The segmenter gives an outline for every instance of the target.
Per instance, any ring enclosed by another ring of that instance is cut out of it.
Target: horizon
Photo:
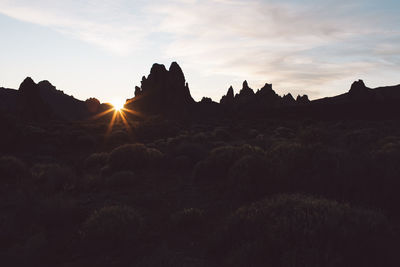
[[[71,96],[78,100],[83,101],[87,100],[90,98],[94,98],[100,100],[100,103],[109,104],[115,107],[116,110],[120,110],[129,100],[135,97],[135,95],[122,97],[124,96],[115,97],[115,96],[105,101],[101,101],[100,99],[95,96],[91,96],[85,99],[79,98],[71,94],[67,91],[65,91],[59,88],[49,80],[43,80],[37,81],[31,77],[27,75],[20,84],[27,79],[32,79],[34,83],[38,84],[46,81],[56,88],[56,90],[62,91],[66,95]],[[312,98],[309,100],[318,100],[326,98],[333,97],[347,93],[350,89],[352,84],[356,83],[357,79],[350,84],[349,83],[348,89],[346,89],[342,92],[338,92],[338,95],[326,96],[322,96],[318,98]],[[383,87],[387,87],[400,86],[400,84],[394,85],[382,85],[375,87],[370,87],[364,80],[360,79],[358,81],[362,81],[366,87],[371,89],[375,89]],[[295,98],[298,96],[305,96],[310,97],[306,94],[292,94],[290,91],[285,94],[281,94],[276,91],[272,84],[272,89],[277,92],[279,96],[283,97],[284,95],[291,94]],[[233,88],[235,96],[241,91],[242,87],[241,85],[240,88]],[[0,85],[0,88],[19,90],[19,86],[12,88],[4,87]],[[255,93],[263,87],[255,88],[249,85],[249,86]],[[209,96],[202,96],[199,100],[193,99],[197,102],[200,102],[202,98],[209,98]],[[212,99],[215,102],[219,103],[221,101]],[[167,70],[170,68],[163,64]],[[242,83],[247,82],[245,79]],[[148,77],[148,74],[143,76]],[[154,63],[155,65],[160,63]],[[226,93],[222,95],[223,97]]]
[[[0,43],[0,48],[7,52],[2,55],[0,67],[0,86],[17,89],[25,77],[29,76],[36,82],[48,79],[57,89],[82,100],[95,96],[102,102],[110,102],[117,98],[127,99],[134,96],[134,87],[140,84],[141,76],[147,76],[153,63],[158,62],[168,67],[170,62],[177,61],[183,70],[193,97],[197,102],[203,97],[209,97],[218,102],[231,85],[238,92],[246,79],[252,89],[259,89],[266,83],[272,83],[275,91],[280,95],[290,93],[295,96],[306,94],[312,99],[332,96],[347,92],[352,82],[362,78],[370,88],[399,84],[398,72],[400,68],[400,20],[396,14],[400,4],[393,0],[377,1],[319,1],[317,6],[312,0],[260,1],[236,1],[220,0],[196,1],[188,0],[155,2],[137,1],[129,4],[123,1],[80,2],[60,1],[56,3],[37,1],[33,4],[24,0],[12,1],[0,1],[0,12],[1,34],[6,37]]]

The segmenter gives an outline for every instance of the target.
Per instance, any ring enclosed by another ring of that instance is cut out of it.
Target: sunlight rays
[[[132,127],[128,120],[128,114],[130,114],[140,118],[144,116],[140,113],[140,112],[129,109],[124,106],[129,102],[124,103],[121,101],[113,101],[110,108],[90,118],[93,120],[99,119],[113,112],[110,122],[108,123],[107,130],[104,137],[108,138],[112,131],[115,125],[119,122],[121,122],[128,133],[132,133]]]

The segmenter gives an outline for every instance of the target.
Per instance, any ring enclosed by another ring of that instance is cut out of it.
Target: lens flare
[[[123,100],[121,99],[114,99],[111,103],[116,111],[120,111],[124,108],[124,104],[125,104]]]

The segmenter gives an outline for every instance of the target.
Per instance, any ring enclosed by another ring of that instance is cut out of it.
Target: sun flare
[[[124,104],[125,104],[123,100],[121,99],[114,99],[111,103],[113,107],[116,111],[120,111],[124,108]]]

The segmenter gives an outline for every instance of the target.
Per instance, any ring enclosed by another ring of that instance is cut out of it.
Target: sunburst
[[[125,107],[127,103],[133,102],[132,100],[128,102],[124,102],[123,100],[118,99],[114,99],[111,103],[111,107],[108,109],[92,117],[92,119],[98,119],[112,112],[113,112],[112,116],[107,128],[106,135],[106,139],[110,134],[114,126],[118,121],[122,121],[122,122],[128,133],[131,133],[132,129],[131,125],[128,121],[127,119],[127,115],[128,113],[134,115],[138,117],[142,117],[141,113],[138,112]]]

